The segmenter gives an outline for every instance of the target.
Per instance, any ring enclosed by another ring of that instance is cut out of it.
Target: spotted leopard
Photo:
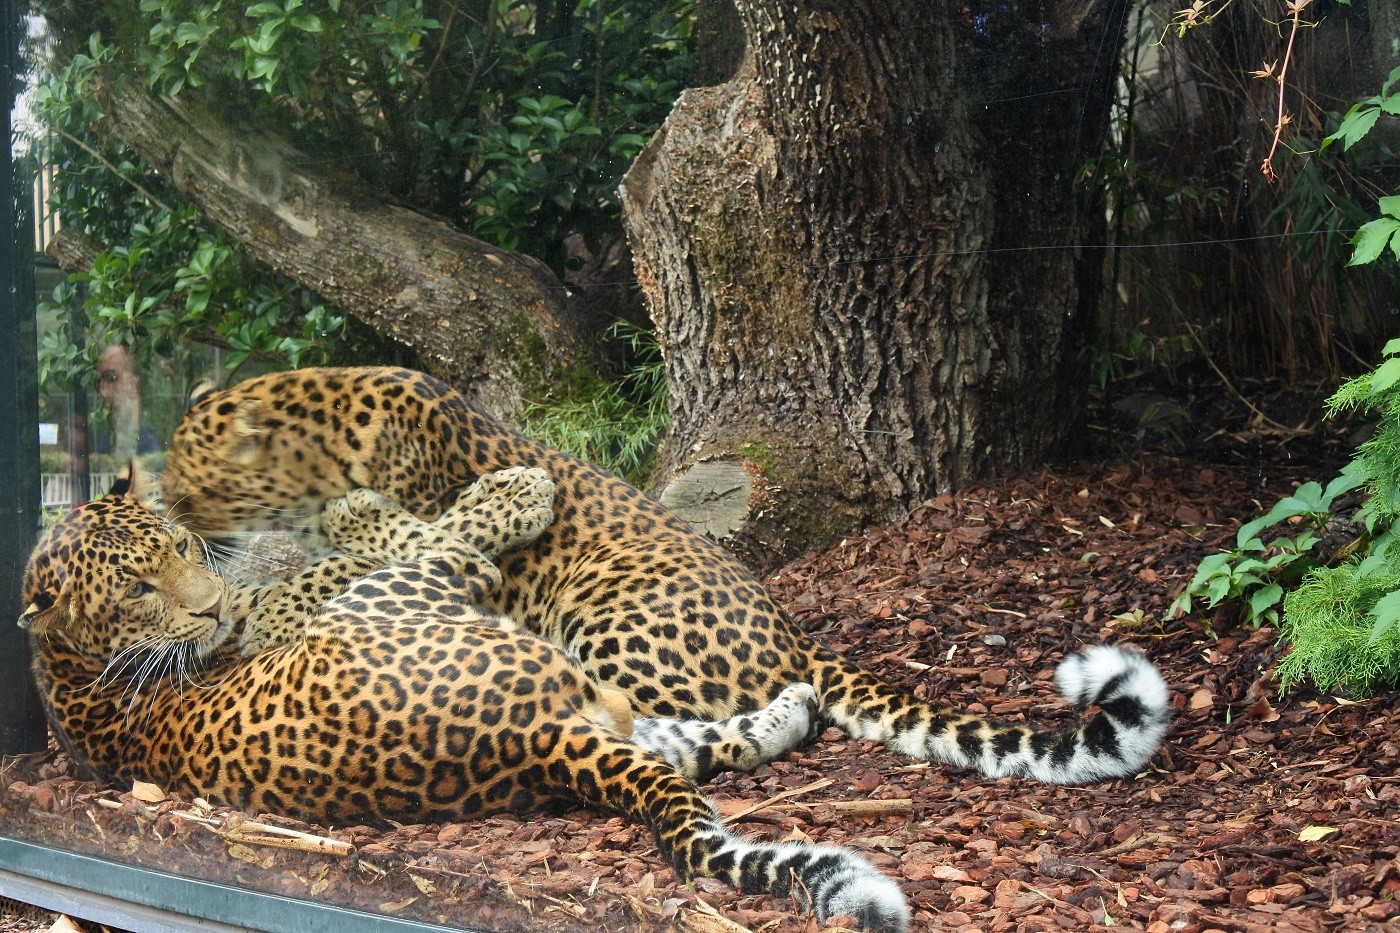
[[[1061,692],[1070,702],[1100,710],[1079,727],[1056,731],[998,722],[951,708],[938,708],[895,689],[802,632],[733,557],[630,485],[589,464],[497,424],[437,379],[407,370],[371,367],[314,369],[257,377],[197,400],[173,436],[162,485],[172,515],[207,537],[233,539],[240,533],[283,525],[313,541],[324,538],[319,519],[325,502],[356,487],[372,487],[423,519],[436,519],[455,503],[458,493],[486,473],[517,466],[542,467],[555,482],[555,522],[533,543],[502,559],[503,585],[481,605],[511,619],[565,651],[598,685],[623,691],[638,712],[658,717],[709,720],[760,709],[793,682],[813,685],[823,720],[921,759],[969,767],[991,776],[1025,775],[1047,782],[1068,783],[1134,775],[1151,760],[1166,733],[1168,690],[1154,667],[1138,653],[1100,645],[1064,659],[1055,676]]]
[[[528,541],[544,527],[546,508],[496,512],[506,533],[488,541],[456,538],[408,516],[382,497],[362,489],[328,506],[319,526],[346,552],[410,554],[356,579],[300,622],[301,637],[245,658],[221,653],[241,624],[302,613],[333,576],[368,560],[349,553],[312,568],[298,580],[238,599],[208,566],[195,535],[147,508],[138,478],[127,477],[106,496],[70,512],[42,536],[25,571],[23,624],[30,631],[33,673],[56,733],[77,759],[108,781],[144,780],[237,808],[268,811],[327,823],[452,821],[503,811],[526,812],[551,799],[572,799],[622,812],[652,829],[660,851],[682,877],[718,877],[746,892],[789,895],[824,919],[841,913],[879,931],[905,931],[909,913],[897,886],[860,857],[838,847],[747,842],[730,834],[693,782],[663,759],[623,736],[628,726],[580,668],[553,645],[502,620],[472,599],[501,585],[482,552]]]

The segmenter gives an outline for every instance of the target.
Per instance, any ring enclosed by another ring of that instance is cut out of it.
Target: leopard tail
[[[822,922],[836,915],[853,916],[867,929],[885,933],[906,933],[910,913],[898,885],[856,854],[840,847],[745,841],[729,831],[697,787],[663,760],[609,731],[589,723],[572,727],[548,767],[549,778],[568,788],[580,801],[619,812],[647,826],[654,833],[660,852],[682,879],[709,877],[721,880],[745,893],[790,896],[801,908],[813,910]]]
[[[810,671],[825,718],[856,737],[879,741],[915,758],[969,768],[989,776],[1027,776],[1047,783],[1066,784],[1133,776],[1142,771],[1161,746],[1169,720],[1168,689],[1155,667],[1140,654],[1117,647],[1097,645],[1065,659],[1055,673],[1060,694],[1077,707],[1098,706],[1098,713],[1078,727],[1047,731],[1023,724],[1010,724],[947,708],[937,709],[889,686],[870,673],[823,647],[814,644]]]

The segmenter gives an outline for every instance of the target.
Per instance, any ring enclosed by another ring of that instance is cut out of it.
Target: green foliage
[[[632,370],[619,382],[611,384],[590,380],[565,396],[527,403],[522,427],[526,433],[550,445],[598,465],[644,487],[653,466],[656,449],[669,420],[664,362],[653,337],[647,332],[619,323],[612,332],[629,344],[636,362]]]
[[[1379,416],[1377,426],[1371,438],[1360,445],[1349,468],[1367,488],[1368,499],[1356,517],[1373,533],[1390,528],[1400,516],[1400,340],[1391,340],[1382,352],[1386,358],[1375,370],[1344,383],[1328,401],[1327,406],[1330,415],[1355,409]]]
[[[61,0],[37,0],[64,52],[36,96],[36,116],[47,129],[44,156],[62,179],[53,201],[67,229],[83,231],[100,252],[91,272],[53,299],[65,324],[46,336],[42,366],[52,379],[76,377],[102,343],[117,340],[158,349],[192,338],[229,347],[234,366],[251,357],[279,365],[309,365],[383,355],[353,319],[255,261],[230,238],[204,223],[171,185],[109,133],[91,84],[119,71],[134,73],[157,90],[273,130],[310,155],[356,174],[388,199],[449,220],[501,246],[528,252],[563,270],[566,236],[579,232],[592,244],[621,233],[617,183],[693,73],[690,45],[693,0],[590,0],[548,5],[510,0],[383,0],[369,4],[298,0],[226,4],[216,0],[110,0],[76,7]]]
[[[629,163],[664,117],[695,69],[689,48],[694,0],[589,0],[547,5],[519,0],[474,0],[453,4],[424,0],[386,0],[372,4],[343,4],[337,0],[277,0],[242,6],[199,0],[141,0],[138,13],[114,0],[104,5],[113,35],[134,37],[127,59],[153,87],[167,94],[198,93],[211,105],[238,108],[296,140],[298,146],[338,161],[396,198],[456,222],[507,249],[521,249],[549,262],[563,262],[563,237],[578,231],[591,239],[619,227],[616,187]]]
[[[1284,690],[1309,681],[1322,691],[1343,691],[1363,696],[1400,685],[1400,630],[1395,623],[1400,617],[1400,554],[1395,557],[1374,554],[1366,559],[1312,571],[1300,587],[1288,595],[1284,604],[1283,640],[1292,645],[1292,651],[1280,661],[1279,678]]]
[[[1168,610],[1168,619],[1191,613],[1197,601],[1203,601],[1206,611],[1228,601],[1241,601],[1240,620],[1249,627],[1278,623],[1280,606],[1285,594],[1285,585],[1318,564],[1314,549],[1320,540],[1336,498],[1362,484],[1366,478],[1352,465],[1324,488],[1315,482],[1304,483],[1262,516],[1242,526],[1237,533],[1236,547],[1231,551],[1208,556],[1201,561],[1191,582]],[[1290,533],[1279,533],[1285,525]]]
[[[1205,557],[1185,592],[1174,602],[1170,616],[1191,612],[1193,599],[1205,599],[1209,609],[1225,600],[1243,600],[1241,614],[1246,623],[1279,622],[1283,641],[1292,648],[1280,666],[1280,681],[1285,688],[1308,680],[1323,690],[1343,689],[1363,695],[1400,683],[1400,548],[1395,547],[1400,509],[1400,340],[1391,340],[1384,349],[1385,360],[1373,371],[1345,382],[1327,402],[1329,415],[1357,409],[1378,416],[1375,434],[1358,448],[1354,458],[1326,488],[1307,482],[1264,515],[1240,527],[1234,551]],[[1347,519],[1363,528],[1354,548],[1343,549],[1344,558],[1337,566],[1325,566],[1317,550],[1319,535],[1343,493],[1365,486],[1366,501]],[[1266,546],[1263,532],[1289,522],[1298,533],[1273,537]],[[1290,578],[1302,581],[1289,593]]]
[[[1382,86],[1380,93],[1357,102],[1345,114],[1338,129],[1322,141],[1323,148],[1339,140],[1347,151],[1371,133],[1383,114],[1400,115],[1400,66],[1391,71]],[[1376,261],[1388,245],[1396,260],[1400,262],[1400,195],[1380,197],[1378,207],[1382,216],[1362,225],[1352,240],[1354,252],[1348,265],[1364,265]]]
[[[221,233],[204,225],[168,184],[115,139],[92,132],[104,117],[88,86],[115,57],[115,50],[94,33],[80,52],[36,90],[35,115],[49,130],[37,143],[41,162],[54,167],[61,182],[51,207],[59,211],[66,229],[83,231],[99,247],[88,272],[70,276],[38,310],[57,319],[58,327],[43,332],[39,348],[39,376],[46,391],[64,391],[80,380],[91,381],[93,361],[107,343],[119,342],[166,355],[182,340],[193,338],[230,347],[229,362],[234,368],[253,355],[295,366],[322,363],[347,352],[347,321],[310,292],[267,270]]]
[[[1358,448],[1353,459],[1324,490],[1317,482],[1305,483],[1262,516],[1240,527],[1234,551],[1205,557],[1184,593],[1171,606],[1169,617],[1191,612],[1194,599],[1204,599],[1209,609],[1226,600],[1242,600],[1241,618],[1248,624],[1279,621],[1283,641],[1292,649],[1280,664],[1279,679],[1285,689],[1308,680],[1322,690],[1345,690],[1363,695],[1400,684],[1400,548],[1394,548],[1400,514],[1400,340],[1390,340],[1384,348],[1381,362],[1374,370],[1343,383],[1326,404],[1329,417],[1354,409],[1377,416],[1375,434]],[[1350,519],[1365,531],[1337,566],[1323,566],[1315,547],[1340,495],[1364,485],[1368,497]],[[1400,114],[1399,67],[1388,76],[1379,95],[1362,100],[1350,109],[1323,148],[1340,139],[1348,149],[1369,134],[1383,114]],[[1362,226],[1354,238],[1351,266],[1377,262],[1388,245],[1400,260],[1400,195],[1379,198],[1382,217]],[[1297,534],[1273,536],[1266,545],[1262,534],[1287,522]],[[1287,584],[1301,573],[1301,583],[1289,593]]]

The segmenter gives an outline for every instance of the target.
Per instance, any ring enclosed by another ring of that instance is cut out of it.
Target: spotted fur
[[[483,549],[500,549],[518,523],[502,510],[504,534],[487,542],[445,539],[365,493],[329,509],[327,529],[347,528],[341,544],[378,538],[405,545],[432,540],[428,551],[362,576],[304,620],[301,638],[244,658],[226,649],[238,624],[228,586],[209,569],[191,532],[150,512],[129,481],[110,494],[69,514],[43,535],[28,565],[24,585],[35,675],[54,729],[76,757],[107,781],[139,779],[242,809],[274,812],[332,824],[451,821],[503,811],[526,812],[551,799],[573,799],[616,810],[651,827],[661,853],[683,878],[721,878],[748,893],[788,894],[822,918],[850,913],[870,929],[903,933],[909,916],[899,887],[858,856],[840,848],[745,842],[730,834],[696,786],[668,762],[617,733],[602,691],[558,648],[495,617],[464,594],[494,592],[500,577],[481,572]],[[240,603],[250,613],[301,612],[309,598],[295,586],[262,591]],[[389,532],[362,533],[377,517],[386,519]],[[327,569],[308,571],[323,586]]]
[[[1067,661],[1074,701],[1100,708],[1082,727],[1057,732],[995,721],[918,701],[819,644],[795,626],[750,574],[729,554],[621,479],[503,427],[432,377],[396,368],[306,370],[258,377],[198,400],[174,435],[163,480],[165,499],[174,515],[209,537],[285,525],[316,540],[323,504],[355,487],[370,486],[426,520],[441,517],[462,489],[487,473],[518,466],[542,467],[555,482],[555,521],[534,543],[503,558],[504,585],[482,604],[546,639],[575,660],[596,684],[623,691],[639,714],[710,721],[760,709],[793,682],[811,683],[823,718],[862,738],[879,740],[917,758],[970,767],[992,776],[1023,775],[1054,783],[1131,776],[1147,765],[1166,732],[1168,691],[1154,668],[1133,653],[1110,647]]]

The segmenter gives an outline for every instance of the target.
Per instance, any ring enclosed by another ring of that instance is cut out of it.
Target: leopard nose
[[[210,617],[216,620],[220,619],[222,614],[222,598],[217,600],[210,606],[203,610],[193,613],[197,616],[205,616]]]

